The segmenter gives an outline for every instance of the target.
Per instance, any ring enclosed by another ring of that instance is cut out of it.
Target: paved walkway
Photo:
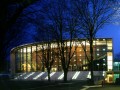
[[[80,90],[88,90],[89,88],[100,87],[102,86],[100,85],[96,85],[92,86],[83,86],[84,88]]]
[[[84,86],[84,88],[80,90],[120,90],[120,85],[104,85],[103,87],[100,85],[96,85],[92,86]]]

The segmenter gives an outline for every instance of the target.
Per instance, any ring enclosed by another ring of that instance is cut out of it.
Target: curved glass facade
[[[46,71],[45,65],[44,62],[44,58],[46,57],[50,59],[48,60],[52,60],[53,57],[54,59],[54,60],[51,71],[62,71],[62,69],[60,57],[61,57],[59,53],[59,48],[56,46],[59,45],[55,42],[51,42],[49,46],[48,45],[47,43],[38,43],[28,44],[20,46],[17,47],[11,50],[11,68],[12,72],[16,73],[23,72],[40,71]],[[107,71],[112,70],[113,65],[113,61],[112,44],[112,39],[108,38],[102,39],[104,38],[98,38],[100,39],[96,39],[93,41],[94,59],[94,63],[93,61],[94,67],[94,71]],[[71,71],[83,71],[90,70],[88,59],[90,59],[90,47],[88,41],[84,39],[79,40],[81,41],[73,41],[72,43],[72,47],[71,52],[74,52],[74,54],[71,59],[69,67],[70,72]],[[68,58],[68,55],[70,51],[69,49],[70,47],[70,41],[68,40],[66,40],[65,43],[66,48],[64,52],[65,58]],[[86,55],[85,53],[86,50]],[[87,58],[86,56],[87,53]],[[48,56],[49,54],[49,58]],[[78,48],[75,48],[76,47]]]

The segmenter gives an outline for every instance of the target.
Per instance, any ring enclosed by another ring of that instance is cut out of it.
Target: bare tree
[[[55,59],[55,50],[53,50],[53,48],[51,46],[51,42],[46,42],[48,43],[43,43],[42,46],[42,61],[46,68],[48,73],[48,80],[50,83],[50,72]]]
[[[41,54],[43,64],[47,70],[48,74],[48,80],[50,83],[51,79],[50,81],[50,75],[51,69],[54,63],[56,54],[57,54],[57,51],[55,49],[51,39],[51,34],[50,36],[51,32],[48,30],[46,30],[46,35],[45,33],[44,37],[41,38],[43,39],[42,46],[41,50],[42,49],[41,51],[42,55]]]
[[[19,40],[15,40],[16,38],[14,37],[19,37],[18,35],[19,31],[14,29],[9,29],[14,27],[14,25],[22,12],[22,11],[32,3],[36,1],[32,0],[28,0],[30,1],[26,0],[22,1],[18,0],[2,0],[0,4],[0,13],[1,11],[0,18],[0,44],[1,42],[0,47],[0,58],[1,56],[0,61],[0,71],[4,71],[3,70],[5,71],[6,67],[6,62],[9,62],[7,61],[6,61],[7,55],[8,57],[9,48],[11,48],[11,46],[15,46],[13,45],[19,42],[15,42]]]
[[[43,0],[40,8],[36,10],[35,9],[28,13],[34,15],[35,12],[35,14],[38,16],[35,18],[31,18],[29,15],[28,17],[30,21],[36,25],[37,29],[37,34],[38,35],[34,36],[35,40],[40,41],[48,42],[48,47],[50,42],[51,41],[55,40],[57,42],[59,58],[61,60],[61,64],[64,72],[64,81],[67,81],[67,74],[69,66],[69,65],[74,54],[77,48],[77,45],[75,41],[76,33],[75,29],[76,27],[77,22],[77,18],[72,15],[74,11],[73,8],[72,10],[70,5],[69,7],[69,2],[65,0],[60,1],[58,0],[56,1],[52,0],[48,0],[46,3],[46,0]],[[68,43],[67,39],[71,40]],[[48,36],[50,36],[49,40],[48,37]],[[49,35],[47,34],[45,33],[49,33]],[[67,53],[67,54],[65,53],[66,51]],[[47,54],[48,56],[50,55],[48,54]],[[67,46],[68,44],[68,48]]]
[[[72,13],[70,11],[69,13],[70,7],[68,7],[68,2],[65,0],[63,0],[59,2],[59,0],[56,1],[52,0],[46,5],[44,5],[44,10],[42,12],[45,17],[45,24],[47,28],[49,28],[48,30],[52,32],[53,39],[57,42],[58,49],[58,53],[61,61],[62,68],[64,72],[64,81],[67,81],[67,75],[69,66],[72,58],[77,48],[76,42],[73,42],[76,40],[72,40],[75,38],[76,34],[75,30],[76,22],[75,24],[76,20],[76,17],[72,17]],[[66,40],[69,39],[69,41]]]
[[[89,61],[91,69],[91,79],[93,83],[93,77],[94,79],[93,72],[93,59],[94,61],[93,54],[93,41],[95,38],[96,34],[98,31],[99,30],[109,21],[111,17],[115,12],[114,8],[113,8],[116,3],[116,1],[114,0],[75,0],[74,2],[73,0],[74,9],[76,12],[75,11],[76,15],[76,17],[77,15],[79,20],[78,23],[78,27],[80,28],[77,28],[81,30],[79,31],[78,29],[78,33],[82,34],[84,38],[85,38],[89,41],[90,47],[90,59]]]

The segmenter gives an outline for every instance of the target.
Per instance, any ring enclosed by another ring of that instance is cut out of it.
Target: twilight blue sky
[[[110,24],[109,24],[105,26],[100,30],[98,31],[97,36],[98,37],[99,37],[103,38],[101,37],[106,38],[104,37],[108,38],[112,38],[113,40],[113,50],[114,54],[116,54],[120,52],[120,25]]]
[[[105,25],[102,29],[98,31],[97,36],[97,37],[102,38],[112,38],[113,40],[113,48],[114,54],[116,54],[120,52],[120,37],[119,39],[120,35],[120,23],[119,25],[120,19],[120,8],[116,13],[114,17],[111,18],[114,23],[115,24],[109,24]],[[27,28],[28,30],[27,31],[29,32],[25,32],[29,35],[28,38],[28,42],[34,41],[33,40],[30,36],[32,35],[30,34],[35,34],[33,35],[37,34],[32,32],[36,32],[35,31],[36,28],[33,26],[29,24],[25,29]],[[37,4],[32,5],[27,9],[26,8],[25,13],[26,11],[27,10],[27,12],[28,12],[35,9],[35,10],[38,9],[38,11],[40,7],[41,9],[41,5],[39,3],[35,3]],[[37,17],[33,14],[32,18],[36,18]],[[31,32],[33,33],[30,33]]]

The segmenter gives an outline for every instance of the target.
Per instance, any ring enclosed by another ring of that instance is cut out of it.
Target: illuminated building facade
[[[16,47],[15,48],[11,50],[11,69],[12,73],[29,72],[46,71],[46,70],[43,59],[43,54],[47,55],[48,50],[48,46],[47,42],[43,42],[41,43],[37,43],[27,44]],[[94,39],[93,44],[93,53],[94,59],[93,63],[94,65],[93,67],[94,71],[111,71],[113,68],[113,54],[112,43],[112,39],[110,38],[96,38],[98,39]],[[73,40],[72,44],[72,48],[71,51],[75,53],[74,54],[71,59],[71,61],[69,67],[69,71],[90,71],[90,64],[88,61],[89,58],[90,60],[90,47],[89,43],[86,39],[82,39],[78,41],[77,40]],[[49,59],[50,59],[54,58],[54,62],[52,66],[51,71],[62,71],[61,61],[59,57],[61,57],[59,53],[55,54],[54,52],[59,52],[59,50],[57,42],[53,41],[55,42],[51,42],[50,45],[51,50],[49,52]],[[68,56],[69,50],[68,50],[70,46],[70,41],[68,40],[65,41],[65,47],[68,49],[65,49],[64,53],[66,59]],[[44,47],[44,51],[43,53],[43,49]],[[84,45],[84,49],[83,47]],[[75,48],[76,46],[76,50]]]

